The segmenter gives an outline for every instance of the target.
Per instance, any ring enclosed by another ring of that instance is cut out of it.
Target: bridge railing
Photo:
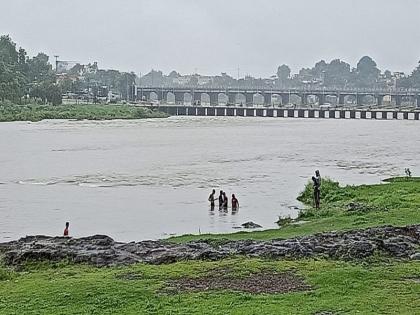
[[[312,92],[321,93],[328,93],[341,94],[345,93],[358,94],[356,93],[365,94],[369,94],[367,93],[376,94],[420,94],[420,89],[412,88],[362,88],[340,87],[323,87],[315,86],[293,87],[266,87],[252,86],[248,87],[222,86],[137,86],[137,90],[156,91],[182,91],[213,92],[237,92],[241,93],[248,92],[278,93],[308,93]]]

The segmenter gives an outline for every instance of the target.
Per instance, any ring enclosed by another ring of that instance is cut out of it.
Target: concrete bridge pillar
[[[230,93],[226,93],[228,97],[228,104],[230,104],[234,105],[236,102],[236,93],[232,92],[228,92]]]
[[[347,95],[342,94],[338,94],[338,104],[340,105],[344,105],[345,101],[345,96]]]
[[[143,90],[141,94],[142,100],[147,101],[151,100],[150,99],[150,96],[151,92],[144,91]]]
[[[303,93],[301,95],[300,93],[301,100],[301,104],[303,105],[307,105],[308,103],[308,95]]]
[[[162,102],[163,100],[166,104],[167,100],[167,99],[169,91],[163,91],[162,98]]]
[[[285,105],[290,103],[290,95],[288,94],[281,94],[282,105]]]
[[[383,101],[384,95],[376,95],[377,105],[379,106],[383,105]]]
[[[264,105],[267,106],[271,106],[272,104],[272,94],[270,93],[265,93],[263,94],[264,100]]]
[[[253,106],[254,103],[253,98],[254,94],[252,93],[246,93],[245,95],[246,101],[246,105]]]
[[[399,106],[397,107],[401,106],[402,100],[402,96],[398,95],[394,95],[396,96],[391,96],[391,100],[395,101],[396,106]]]
[[[363,105],[363,100],[364,96],[362,95],[358,95],[360,94],[356,95],[356,105]]]
[[[217,106],[218,104],[218,93],[214,92],[207,93],[209,94],[210,101],[210,105],[213,106]]]
[[[318,101],[319,105],[324,105],[325,103],[326,96],[323,94],[318,94],[317,97],[318,97]]]
[[[199,92],[195,92],[191,95],[193,95],[193,105],[201,105],[201,93]]]
[[[157,100],[160,101],[162,101],[164,99],[163,94],[164,94],[162,89],[158,90],[155,91],[155,92],[157,96]]]
[[[178,104],[184,104],[184,93],[182,92],[176,92],[174,93],[175,97],[175,103]]]
[[[396,95],[395,98],[396,106],[401,106],[402,100],[402,96],[398,95]]]

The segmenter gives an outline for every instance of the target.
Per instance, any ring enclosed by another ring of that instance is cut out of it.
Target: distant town
[[[0,38],[0,65],[3,74],[0,78],[0,83],[4,88],[0,90],[0,101],[8,100],[14,103],[36,102],[41,104],[50,103],[55,104],[80,102],[105,103],[144,101],[145,97],[138,95],[137,91],[143,87],[166,88],[235,89],[253,89],[257,94],[259,90],[287,90],[298,89],[317,90],[321,89],[348,90],[381,90],[380,103],[388,103],[392,105],[393,100],[391,91],[415,91],[420,88],[420,64],[408,74],[402,72],[379,69],[372,57],[364,56],[353,66],[337,58],[329,62],[322,60],[318,62],[311,68],[303,68],[294,74],[288,65],[283,64],[273,69],[273,75],[267,78],[257,78],[250,75],[240,76],[238,71],[236,78],[224,72],[218,75],[203,75],[198,73],[182,74],[174,70],[166,74],[159,70],[152,70],[147,73],[123,72],[112,69],[101,69],[97,62],[85,64],[65,60],[55,55],[55,65],[45,53],[40,53],[33,57],[28,57],[24,48],[18,48],[11,38],[6,35]],[[413,92],[409,96],[394,100],[395,105],[408,104],[418,106],[419,93]],[[323,103],[339,103],[338,97],[327,95]],[[359,100],[351,95],[343,101],[349,104],[356,104]],[[155,93],[151,93],[146,101],[168,101],[156,97]],[[369,100],[369,94],[364,102],[368,104],[378,102],[378,98],[373,95]],[[308,104],[321,104],[313,95],[309,95]],[[284,100],[277,100],[274,96],[270,104],[286,105]],[[295,94],[287,98],[288,103],[300,102]],[[181,102],[193,102],[192,97],[187,95]],[[390,91],[389,97],[382,91]]]

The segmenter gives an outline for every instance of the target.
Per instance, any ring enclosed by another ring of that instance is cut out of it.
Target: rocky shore
[[[335,232],[321,233],[305,237],[264,241],[245,240],[233,241],[197,241],[181,244],[177,244],[162,240],[125,243],[115,241],[108,236],[98,235],[76,239],[72,238],[40,236],[28,236],[16,241],[5,243],[0,243],[0,255],[5,264],[11,266],[19,265],[27,261],[51,261],[55,262],[65,260],[76,263],[86,263],[98,266],[106,266],[125,265],[142,262],[152,264],[163,264],[186,260],[218,260],[234,255],[279,259],[284,258],[299,258],[319,256],[347,260],[368,258],[378,252],[388,256],[407,259],[420,259],[420,224],[401,227],[386,226],[343,232]]]

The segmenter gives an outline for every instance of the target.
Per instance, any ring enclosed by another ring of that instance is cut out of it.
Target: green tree
[[[52,69],[52,65],[49,62],[49,56],[43,53],[38,53],[38,55],[28,60],[27,64],[28,68],[28,78],[29,82],[33,82],[54,81],[55,79],[54,73]]]
[[[4,61],[3,62],[8,64],[15,65],[18,63],[18,53],[16,50],[16,45],[11,39],[8,35],[5,35],[0,37],[0,61]]]
[[[418,61],[418,65],[413,71],[409,78],[411,83],[411,86],[416,88],[420,88],[420,61]]]
[[[0,37],[0,99],[3,100],[7,99],[13,101],[18,102],[20,98],[24,93],[25,77],[19,64],[19,56],[16,50],[16,45],[11,39],[8,35]]]
[[[365,56],[360,59],[360,60],[357,65],[356,72],[356,81],[357,79],[356,85],[360,87],[371,87],[375,85],[377,83],[380,72],[375,61],[370,57],[369,56]]]
[[[324,84],[328,86],[345,86],[350,80],[351,73],[350,64],[347,63],[338,59],[334,59],[328,64],[324,73]]]
[[[277,77],[280,83],[286,83],[289,78],[290,78],[291,70],[289,66],[285,64],[284,64],[280,66],[279,66],[277,70]]]

